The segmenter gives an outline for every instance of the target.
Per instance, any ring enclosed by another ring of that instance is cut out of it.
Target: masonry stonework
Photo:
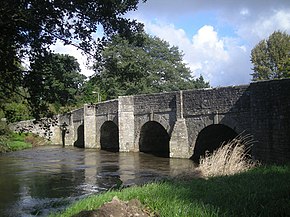
[[[71,112],[68,114],[59,116],[57,125],[52,128],[55,143],[61,143],[59,126],[65,121],[68,125],[68,131],[66,135],[66,145],[74,145],[82,126],[84,127],[84,139],[85,147],[95,148],[100,149],[100,136],[101,127],[109,121],[117,126],[119,130],[119,151],[123,152],[134,151],[139,151],[141,131],[143,126],[148,123],[157,123],[162,126],[169,136],[170,140],[169,146],[169,156],[179,158],[189,158],[193,153],[197,139],[201,131],[210,126],[222,125],[228,127],[238,134],[242,133],[247,134],[251,134],[256,142],[254,145],[252,154],[258,159],[265,162],[272,162],[281,163],[290,162],[290,79],[259,82],[238,86],[214,88],[195,90],[180,91],[165,93],[130,96],[123,96],[118,99],[99,103],[95,105],[86,105],[82,108]]]
[[[85,147],[88,148],[100,148],[97,143],[97,139],[96,118],[96,110],[95,105],[85,104],[84,107],[84,137]]]
[[[133,96],[121,96],[123,97],[119,97],[118,112],[119,132],[119,143],[120,151],[125,152],[133,151],[137,151],[134,145],[134,101]]]

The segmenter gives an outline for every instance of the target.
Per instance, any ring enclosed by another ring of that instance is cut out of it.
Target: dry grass
[[[244,136],[238,136],[231,141],[227,143],[222,145],[219,149],[215,150],[212,154],[208,153],[203,157],[201,157],[200,162],[198,169],[204,177],[223,176],[227,175],[231,175],[249,170],[251,168],[255,167],[256,163],[252,160],[249,154],[249,150],[253,143],[253,139],[249,134]]]

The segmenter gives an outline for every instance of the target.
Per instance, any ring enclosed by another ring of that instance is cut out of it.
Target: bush
[[[206,155],[200,159],[199,169],[201,173],[204,177],[223,176],[227,175],[231,175],[249,170],[249,169],[254,167],[256,164],[251,158],[249,154],[249,150],[252,145],[253,141],[250,136],[246,135],[247,136],[239,136],[235,138],[231,141],[227,143],[222,145],[219,149],[215,150],[212,154],[206,153]]]
[[[0,136],[0,153],[4,153],[9,151],[8,139],[4,136]]]
[[[6,122],[5,121],[1,121],[0,119],[0,136],[6,136],[6,137],[10,135],[11,133],[11,132]]]
[[[9,151],[8,139],[11,134],[11,132],[5,121],[1,121],[0,119],[0,153],[1,153]]]
[[[23,103],[12,102],[10,103],[6,103],[4,106],[4,114],[7,119],[8,122],[11,123],[23,120],[28,120],[32,118],[31,115],[31,114],[27,105]]]

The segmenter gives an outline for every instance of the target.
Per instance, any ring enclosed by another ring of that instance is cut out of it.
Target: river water
[[[82,149],[70,147],[62,148],[58,146],[45,146],[21,151],[3,154],[0,155],[0,216],[18,216],[22,217],[31,216],[46,216],[51,212],[57,211],[63,209],[73,202],[92,194],[98,194],[105,191],[122,182],[126,186],[143,183],[160,178],[173,176],[189,170],[194,166],[192,160],[182,159],[177,159],[161,158],[142,153],[115,153],[90,149]]]

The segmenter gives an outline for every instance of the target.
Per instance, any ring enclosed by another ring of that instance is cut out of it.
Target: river
[[[50,212],[54,212],[63,209],[73,202],[92,194],[98,194],[111,188],[122,181],[123,185],[127,186],[145,183],[149,181],[165,177],[170,177],[187,171],[194,166],[192,160],[162,158],[143,153],[115,153],[90,149],[81,149],[72,147],[46,146],[4,154],[0,154],[0,216],[22,217],[35,216],[47,216]]]

